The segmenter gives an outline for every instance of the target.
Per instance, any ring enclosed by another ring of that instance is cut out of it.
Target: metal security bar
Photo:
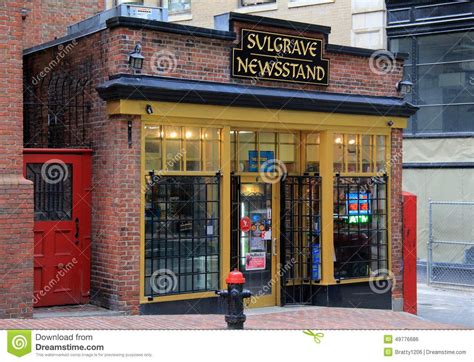
[[[91,136],[88,130],[92,106],[91,102],[93,90],[92,81],[92,61],[88,59],[77,67],[77,70],[66,69],[67,65],[64,61],[43,77],[39,79],[37,74],[31,73],[30,69],[34,69],[33,63],[25,65],[24,90],[24,148],[89,148],[91,144]]]
[[[145,296],[152,298],[156,296],[217,290],[219,286],[219,251],[220,229],[219,225],[220,205],[220,175],[213,176],[169,176],[159,177],[152,172],[147,176],[145,216]]]
[[[427,244],[427,277],[429,284],[437,284],[453,286],[470,287],[474,287],[474,222],[474,202],[434,201],[429,199],[429,236]]]
[[[321,201],[321,178],[317,176],[289,176],[281,183],[281,248],[282,304],[311,304],[317,285],[321,278],[321,219],[320,215]]]
[[[335,251],[334,276],[336,280],[370,277],[373,273],[382,274],[387,273],[388,265],[388,241],[387,218],[387,177],[342,177],[336,176],[334,188],[334,243]]]
[[[71,164],[63,164],[52,163],[48,164],[42,163],[27,163],[26,168],[26,178],[34,183],[34,217],[35,221],[72,220],[72,188],[73,170]],[[49,182],[43,175],[48,169],[52,170],[57,166],[56,170],[63,170],[66,177]]]

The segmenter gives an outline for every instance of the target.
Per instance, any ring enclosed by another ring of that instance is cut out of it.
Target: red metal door
[[[24,171],[25,177],[34,182],[34,303],[34,307],[87,303],[89,299],[90,282],[91,178],[91,150],[25,149],[24,154]]]

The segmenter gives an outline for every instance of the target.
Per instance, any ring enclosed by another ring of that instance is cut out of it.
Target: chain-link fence
[[[429,200],[429,230],[427,270],[428,283],[443,284],[455,286],[474,287],[474,202],[435,201]]]

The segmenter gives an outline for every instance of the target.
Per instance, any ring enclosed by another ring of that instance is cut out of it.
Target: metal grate
[[[427,269],[428,283],[453,287],[474,287],[474,226],[472,222],[474,218],[474,201],[437,201],[429,200],[429,229],[427,255]]]
[[[312,299],[321,276],[321,219],[320,215],[321,201],[321,178],[317,176],[289,176],[281,183],[281,248],[282,254],[281,258],[282,270],[282,304],[312,304]]]
[[[219,248],[220,232],[219,226],[220,204],[220,176],[170,176],[158,177],[152,172],[147,177],[145,216],[145,296],[152,298],[155,296],[216,290],[219,286]]]
[[[368,277],[375,273],[380,274],[388,270],[388,241],[387,218],[387,177],[342,177],[336,176],[334,190],[334,245],[335,249],[334,278],[339,279],[346,279]]]
[[[61,220],[71,220],[72,216],[72,164],[47,163],[28,163],[26,166],[26,178],[34,183],[34,217],[35,221]]]
[[[89,148],[91,143],[88,131],[89,119],[91,110],[92,90],[91,79],[92,63],[89,59],[76,67],[75,74],[65,70],[65,60],[55,67],[40,80],[38,74],[29,74],[34,65],[30,59],[25,66],[24,99],[24,148]]]

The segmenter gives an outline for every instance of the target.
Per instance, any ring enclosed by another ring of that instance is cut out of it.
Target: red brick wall
[[[23,120],[22,95],[22,44],[21,1],[0,1],[0,139],[0,200],[0,318],[27,317],[32,314],[33,270],[33,223],[32,184],[23,178],[22,173]]]
[[[95,87],[108,79],[110,73],[107,68],[107,64],[114,61],[114,43],[109,40],[107,32],[101,32],[79,40],[52,70],[44,81],[46,85],[52,73],[67,74],[75,79],[89,78],[91,83],[86,97],[91,107],[87,117],[85,144],[90,144],[93,151],[91,262],[91,303],[133,314],[138,313],[139,302],[140,218],[140,184],[140,121],[133,120],[133,148],[128,148],[128,118],[107,118],[105,104],[97,95]],[[27,67],[26,82],[31,85],[31,77],[37,77],[56,57],[58,47],[26,56],[25,63]],[[43,101],[47,104],[47,92],[43,92]],[[38,139],[45,141],[46,136],[44,132]]]
[[[392,299],[394,302],[394,307],[401,310],[403,306],[402,299],[403,301],[403,227],[402,222],[403,218],[402,211],[402,165],[403,145],[402,147],[403,135],[401,129],[392,129],[391,142],[392,152],[390,165],[391,167],[391,228],[392,252],[392,269],[395,279],[395,284],[392,293]]]
[[[103,0],[68,1],[64,0],[25,0],[21,1],[5,0],[0,2],[0,80],[2,86],[0,92],[0,152],[1,156],[0,161],[0,318],[31,316],[33,291],[33,189],[31,183],[23,178],[22,164],[23,136],[23,74],[22,49],[48,41],[65,34],[67,25],[89,17],[101,9],[104,4]]]
[[[138,313],[139,302],[140,238],[141,192],[140,155],[140,144],[141,124],[140,120],[126,117],[116,117],[109,119],[105,118],[101,127],[95,127],[94,131],[97,142],[94,142],[93,193],[93,216],[92,265],[91,296],[93,303],[115,310],[120,310],[134,314]],[[132,120],[132,136],[134,141],[132,148],[128,147],[128,120]]]
[[[372,71],[370,65],[371,61],[369,57],[327,52],[323,56],[330,60],[329,86],[304,85],[300,84],[247,79],[230,78],[230,47],[237,45],[238,41],[228,41],[138,29],[116,28],[111,30],[111,42],[116,43],[119,51],[111,63],[110,73],[131,73],[125,61],[137,42],[142,42],[142,52],[145,57],[145,62],[141,73],[147,75],[157,75],[188,79],[285,88],[330,92],[370,95],[375,96],[398,96],[396,89],[396,83],[401,79],[403,71],[401,60],[390,61],[387,73]],[[161,59],[166,64],[165,71],[158,71],[156,66]],[[266,27],[257,27],[261,30],[284,32],[282,30]],[[318,35],[304,33],[305,36],[321,37]],[[302,34],[294,32],[296,36]]]
[[[103,9],[105,4],[105,0],[82,0],[78,1],[70,0],[24,0],[24,7],[26,15],[23,24],[25,31],[25,35],[23,39],[23,47],[28,48],[57,38],[66,35],[67,26],[85,19],[94,15]]]

